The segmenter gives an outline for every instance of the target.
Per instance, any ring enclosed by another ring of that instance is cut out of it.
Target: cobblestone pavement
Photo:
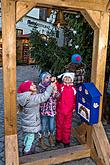
[[[5,165],[4,152],[4,120],[4,113],[3,108],[4,110],[3,99],[3,87],[2,68],[0,68],[0,165]],[[30,79],[35,82],[38,82],[38,75],[39,73],[35,67],[36,66],[30,65],[31,66],[27,65],[29,66],[17,66],[17,87],[23,81]],[[87,158],[79,160],[78,160],[65,163],[61,163],[64,165],[95,165],[94,161],[91,160],[93,159]],[[22,145],[23,139],[19,117],[19,114],[17,114],[17,118],[18,134],[18,139],[19,151],[19,155],[22,156]],[[33,145],[34,145],[35,150],[33,151],[38,152],[42,152],[42,149],[38,147],[38,137],[36,137],[36,139]],[[107,125],[105,128],[107,135],[110,141],[110,125]],[[71,145],[77,145],[78,143],[77,139],[73,138],[71,138]],[[75,126],[75,125],[79,124],[80,120],[78,122],[78,120],[76,117],[73,121],[73,125]],[[48,141],[47,142],[48,144]]]

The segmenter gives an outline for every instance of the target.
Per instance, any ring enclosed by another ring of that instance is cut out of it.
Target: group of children
[[[70,139],[72,122],[72,118],[74,111],[75,113],[76,99],[76,90],[74,84],[73,84],[75,76],[74,73],[70,72],[66,72],[59,76],[60,77],[62,78],[62,83],[58,81],[55,77],[51,77],[51,74],[47,72],[43,72],[40,77],[41,78],[41,82],[39,84],[39,90],[37,89],[35,84],[32,81],[28,80],[22,83],[21,84],[18,89],[17,94],[17,100],[20,106],[24,107],[23,108],[22,112],[20,114],[21,119],[21,123],[23,130],[25,133],[23,148],[23,152],[25,155],[33,153],[32,152],[32,144],[34,140],[35,136],[36,133],[40,134],[39,143],[39,144],[43,149],[47,149],[47,145],[45,143],[45,138],[47,127],[48,129],[48,138],[50,146],[54,147],[56,144],[56,146],[60,146],[62,144],[66,147],[70,146]],[[54,139],[54,134],[55,136],[55,142]]]

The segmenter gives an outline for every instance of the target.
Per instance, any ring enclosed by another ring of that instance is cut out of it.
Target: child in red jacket
[[[63,143],[65,148],[70,146],[70,136],[71,132],[72,120],[73,112],[75,111],[76,101],[76,90],[73,84],[74,78],[74,73],[71,73],[67,72],[63,74],[61,74],[63,83],[61,84],[60,85],[57,81],[57,87],[60,94],[60,96],[57,103],[56,114],[56,146],[60,145],[60,143]]]

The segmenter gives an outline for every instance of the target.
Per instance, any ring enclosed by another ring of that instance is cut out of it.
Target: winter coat
[[[73,110],[75,109],[76,103],[76,90],[74,86],[73,85],[59,84],[57,81],[57,86],[60,93],[60,97],[59,97],[56,110],[57,114],[56,112],[56,139],[63,142],[65,144],[69,144],[70,142],[70,136],[71,132],[72,120]]]
[[[56,112],[56,100],[58,93],[54,93],[56,94],[52,93],[49,98],[46,102],[40,104],[40,112],[42,116],[46,116],[44,115],[49,116],[55,116]],[[47,87],[41,83],[39,85],[39,92],[41,93],[45,92],[45,91]]]
[[[72,85],[67,85],[62,83],[62,84],[57,83],[58,91],[59,89],[60,96],[57,103],[57,109],[56,109],[58,113],[61,113],[65,115],[70,114],[74,111],[72,110],[76,108],[76,90],[74,86]]]
[[[40,109],[40,103],[47,101],[47,100],[50,96],[53,90],[53,87],[52,86],[48,86],[45,92],[41,94],[32,94],[32,92],[28,92],[20,93],[17,94],[17,98],[18,104],[19,104],[23,107],[23,111],[20,113],[21,123],[22,127],[24,132],[37,133],[39,130],[40,132],[41,127],[40,118],[39,107]]]

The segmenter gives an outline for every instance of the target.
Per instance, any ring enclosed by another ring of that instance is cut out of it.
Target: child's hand
[[[51,77],[51,82],[56,82],[56,77]]]
[[[58,92],[56,84],[53,88],[53,95],[54,95]]]
[[[56,77],[52,77],[51,80],[51,84],[55,89],[56,87]]]
[[[53,89],[55,90],[53,91],[57,91],[57,86],[55,85]]]
[[[73,109],[73,113],[77,110]]]
[[[52,81],[50,85],[54,88],[56,88],[56,81],[53,81],[53,83]]]

